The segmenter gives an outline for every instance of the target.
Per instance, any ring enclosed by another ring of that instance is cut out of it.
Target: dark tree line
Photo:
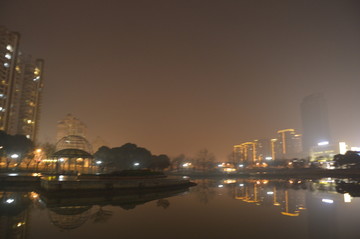
[[[344,155],[340,154],[338,154],[334,156],[334,160],[336,164],[336,166],[341,166],[339,167],[345,166],[349,168],[360,168],[360,156],[358,152],[354,151],[347,151]]]
[[[100,161],[102,166],[102,167],[111,168],[115,170],[143,169],[163,170],[170,166],[170,160],[168,156],[163,154],[159,155],[154,155],[148,150],[131,143],[127,143],[120,147],[111,148],[104,146],[100,147],[94,155],[96,161]]]
[[[1,162],[4,158],[5,159],[6,165],[7,168],[10,164],[12,160],[16,160],[17,164],[20,164],[25,158],[29,158],[33,157],[34,143],[23,135],[10,135],[4,132],[5,131],[0,131],[0,156]]]

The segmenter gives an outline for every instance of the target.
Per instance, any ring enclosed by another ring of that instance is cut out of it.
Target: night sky
[[[165,153],[172,156],[184,153],[190,156],[205,147],[214,153],[220,161],[224,160],[235,144],[260,138],[275,137],[277,129],[294,128],[301,132],[300,105],[302,98],[313,93],[323,93],[328,102],[330,126],[334,140],[344,140],[355,146],[360,146],[360,1],[334,0],[262,0],[224,0],[164,1],[76,0],[51,1],[47,0],[0,0],[0,24],[10,29],[21,33],[21,48],[23,52],[45,59],[45,83],[40,128],[40,142],[54,141],[57,122],[70,113],[85,122],[89,129],[90,141],[99,135],[113,147],[129,142],[148,148],[155,154]]]

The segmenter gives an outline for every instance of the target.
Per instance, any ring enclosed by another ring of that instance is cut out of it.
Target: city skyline
[[[99,135],[115,147],[131,142],[149,149],[156,154],[163,153],[173,156],[183,153],[191,155],[204,148],[216,154],[219,161],[223,160],[231,153],[233,145],[250,140],[273,137],[275,130],[293,128],[302,133],[300,106],[303,97],[320,91],[328,101],[330,127],[334,141],[346,141],[353,145],[360,145],[360,130],[356,119],[360,117],[360,113],[356,110],[360,101],[357,90],[360,86],[358,66],[360,62],[359,2],[355,1],[312,1],[306,2],[270,1],[250,2],[227,1],[221,4],[216,1],[201,1],[194,3],[185,3],[181,1],[161,1],[151,4],[145,1],[101,2],[71,2],[51,3],[38,0],[26,2],[16,0],[0,2],[0,23],[13,31],[21,32],[21,45],[25,52],[30,52],[46,59],[46,82],[40,126],[40,141],[44,142],[55,138],[57,121],[70,112],[83,120],[88,126],[91,139]]]

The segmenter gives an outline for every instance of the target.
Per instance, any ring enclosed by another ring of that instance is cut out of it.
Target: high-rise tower
[[[325,99],[322,94],[313,94],[304,98],[301,104],[301,112],[303,132],[303,147],[304,153],[308,155],[312,147],[317,145],[321,142],[331,142],[331,138],[328,117],[327,104]]]
[[[15,90],[16,73],[17,59],[19,52],[18,48],[19,44],[20,35],[18,33],[10,31],[4,27],[0,25],[0,130],[8,131],[10,122],[10,116],[11,110],[10,110],[12,102],[11,101],[13,97]]]
[[[4,27],[0,26],[0,129],[10,134],[21,134],[34,141],[35,141],[38,128],[39,114],[43,83],[43,75],[44,61],[40,59],[32,59],[31,56],[22,55],[19,49],[19,42],[20,36],[18,33],[10,31]]]

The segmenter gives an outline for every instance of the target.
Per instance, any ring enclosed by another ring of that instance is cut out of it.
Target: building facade
[[[44,61],[41,59],[34,59],[30,56],[23,55],[19,50],[19,44],[20,36],[18,33],[9,31],[4,27],[0,27],[0,113],[0,129],[10,134],[21,134],[36,142],[36,139],[39,123],[40,109],[43,86],[43,81]]]
[[[275,152],[275,158],[278,159],[290,159],[297,158],[302,156],[302,143],[301,134],[296,134],[295,130],[293,129],[283,129],[285,130],[280,130],[277,132],[278,134],[277,140],[276,140],[274,148]]]

